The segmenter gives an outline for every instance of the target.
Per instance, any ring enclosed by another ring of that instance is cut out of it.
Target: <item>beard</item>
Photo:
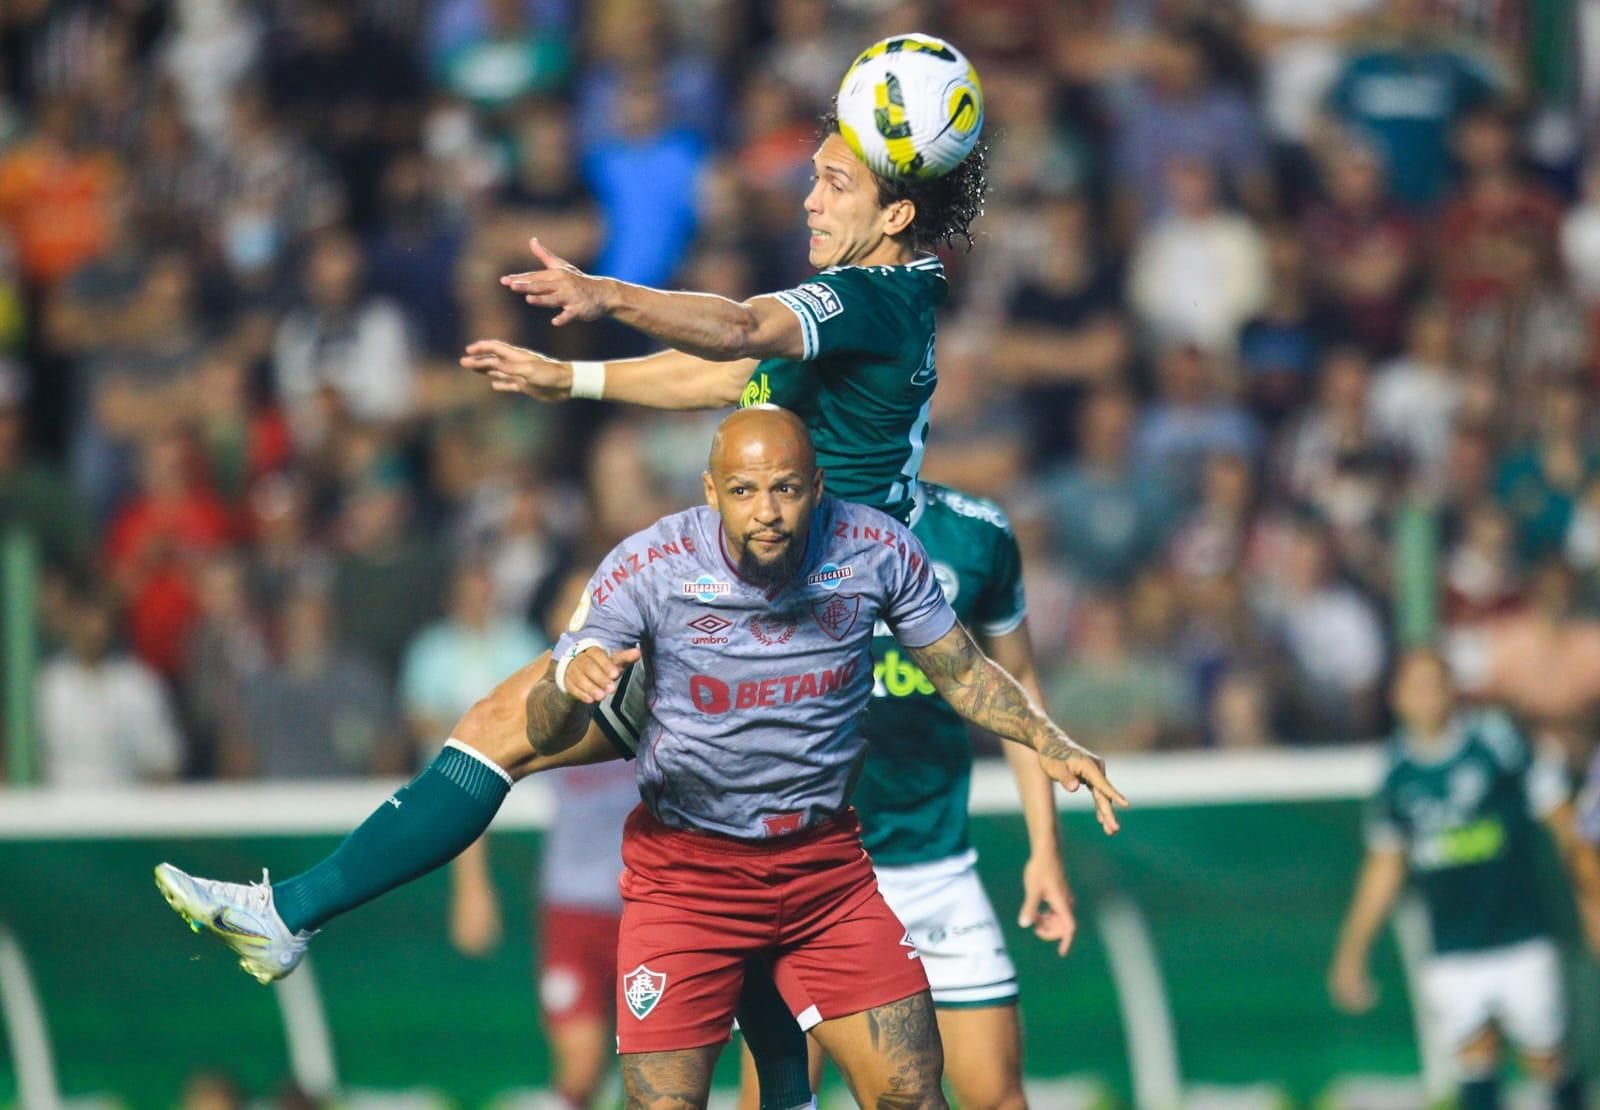
[[[777,586],[789,580],[798,569],[803,553],[803,546],[796,543],[794,535],[790,533],[780,555],[763,562],[755,554],[753,541],[747,535],[738,559],[738,570],[741,576],[748,581],[763,587]]]

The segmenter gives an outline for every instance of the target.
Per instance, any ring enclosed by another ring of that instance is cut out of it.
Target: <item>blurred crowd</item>
[[[1051,708],[1078,739],[1108,751],[1340,741],[1377,734],[1390,661],[1403,641],[1442,635],[1468,688],[1511,703],[1577,744],[1600,697],[1600,454],[1593,434],[1600,355],[1600,164],[1582,158],[1595,117],[1586,5],[1554,0],[11,0],[0,11],[0,525],[23,524],[43,552],[36,724],[45,780],[70,785],[168,778],[401,772],[435,749],[466,705],[547,643],[549,599],[624,534],[697,498],[709,417],[500,396],[454,362],[467,341],[500,337],[569,359],[643,354],[641,337],[613,325],[554,327],[496,283],[530,264],[529,234],[584,268],[636,282],[742,296],[795,284],[807,273],[801,203],[820,115],[854,53],[891,31],[941,32],[972,56],[985,83],[993,188],[970,251],[952,251],[927,476],[1002,501],[1023,545],[1032,628]]]

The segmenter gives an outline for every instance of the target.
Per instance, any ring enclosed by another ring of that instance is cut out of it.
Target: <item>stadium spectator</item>
[[[184,667],[179,681],[180,709],[188,737],[191,761],[205,776],[215,774],[225,731],[241,710],[241,692],[245,683],[269,664],[270,651],[265,624],[248,593],[247,568],[238,550],[222,550],[207,557],[196,572],[196,617],[186,641]]]
[[[379,209],[379,186],[389,160],[399,145],[415,141],[426,87],[418,65],[413,42],[399,38],[368,18],[359,7],[339,0],[309,0],[280,12],[274,35],[269,36],[263,70],[270,96],[293,128],[336,169],[348,198],[350,220],[364,231]]]
[[[37,677],[37,702],[44,782],[62,788],[123,786],[172,779],[183,768],[183,741],[162,679],[147,665],[117,646],[117,605],[108,593],[84,586],[73,592],[65,610],[64,649],[44,664]]]
[[[1242,325],[1262,308],[1267,296],[1267,245],[1251,221],[1220,206],[1214,169],[1203,162],[1175,156],[1163,164],[1172,200],[1163,215],[1148,223],[1135,243],[1129,266],[1129,300],[1142,325],[1159,342],[1191,342],[1215,352],[1232,354]]]
[[[27,380],[20,366],[0,361],[0,521],[4,521],[6,530],[20,527],[34,538],[46,563],[65,570],[79,569],[86,559],[94,535],[88,513],[67,477],[30,443],[27,413]]]
[[[1266,150],[1255,113],[1239,92],[1219,82],[1213,74],[1205,31],[1195,24],[1163,27],[1148,46],[1146,76],[1120,110],[1113,151],[1113,174],[1121,202],[1132,209],[1130,223],[1154,220],[1187,205],[1181,192],[1192,185],[1170,172],[1174,161],[1191,168],[1194,175],[1223,182],[1232,197],[1253,211],[1266,209],[1272,192]]]
[[[1473,112],[1457,126],[1454,145],[1463,180],[1449,198],[1440,217],[1438,264],[1445,294],[1455,312],[1463,316],[1507,293],[1504,255],[1508,239],[1521,239],[1544,257],[1553,251],[1559,233],[1560,206],[1549,190],[1530,180],[1518,164],[1517,138],[1510,117],[1501,109],[1486,108]]]
[[[276,612],[276,653],[270,665],[246,677],[239,690],[238,711],[224,729],[218,769],[223,776],[274,779],[302,779],[399,771],[407,765],[409,756],[393,706],[392,693],[380,670],[365,656],[341,645],[330,603],[321,585],[300,583]]]
[[[1043,197],[1002,225],[1002,237],[1017,250],[985,252],[977,284],[965,310],[983,332],[988,375],[1018,392],[1031,436],[1034,459],[1054,462],[1068,445],[1059,432],[1072,424],[1084,393],[1098,384],[1113,384],[1128,368],[1133,352],[1133,335],[1115,273],[1098,238],[1092,201],[1083,193],[1059,192]]]
[[[1498,259],[1504,292],[1483,304],[1462,322],[1460,337],[1462,358],[1472,376],[1488,378],[1501,400],[1496,423],[1514,437],[1538,431],[1538,402],[1547,380],[1580,374],[1591,365],[1588,313],[1562,282],[1554,251],[1541,235],[1508,234],[1503,240]]]
[[[1262,446],[1260,430],[1250,415],[1225,392],[1217,357],[1198,345],[1186,342],[1166,343],[1159,356],[1159,393],[1140,418],[1134,442],[1134,454],[1141,471],[1157,474],[1186,495],[1194,490],[1205,458],[1218,452],[1230,452],[1255,461]]]
[[[1396,487],[1400,461],[1398,447],[1379,436],[1370,399],[1371,370],[1367,358],[1357,347],[1345,346],[1330,350],[1323,360],[1316,403],[1305,410],[1282,441],[1283,453],[1278,465],[1288,496],[1299,505],[1309,506],[1329,524],[1338,555],[1348,568],[1365,577],[1380,576],[1382,516]]]
[[[1503,78],[1482,58],[1445,44],[1432,23],[1437,17],[1423,0],[1386,0],[1384,34],[1348,55],[1329,95],[1328,106],[1335,120],[1375,144],[1388,168],[1389,194],[1401,203],[1418,210],[1440,198],[1449,185],[1451,128],[1467,113],[1484,104],[1502,90]]]
[[[402,660],[399,690],[416,751],[431,753],[443,739],[449,724],[463,715],[484,692],[540,654],[548,645],[523,619],[501,615],[494,607],[494,583],[486,563],[469,554],[457,562],[450,583],[448,608],[444,619],[424,627],[409,643]]]
[[[504,108],[529,95],[542,95],[557,92],[566,79],[571,66],[570,46],[558,28],[547,26],[520,0],[486,0],[481,6],[482,22],[440,52],[434,64],[440,88],[484,110]]]
[[[1313,290],[1338,312],[1344,337],[1382,356],[1396,351],[1403,331],[1405,300],[1422,260],[1422,230],[1417,221],[1384,194],[1385,166],[1382,154],[1369,145],[1354,140],[1334,144],[1319,160],[1322,197],[1309,205],[1300,223],[1300,234],[1312,256],[1320,263],[1312,270]]]
[[[1103,593],[1086,597],[1078,607],[1074,652],[1046,688],[1049,702],[1059,712],[1071,711],[1076,735],[1108,752],[1142,751],[1191,741],[1196,720],[1190,693],[1181,671],[1168,659],[1135,651],[1131,643],[1127,612],[1123,601],[1115,594]]]
[[[1256,583],[1253,600],[1273,638],[1281,646],[1286,674],[1290,738],[1299,741],[1336,741],[1371,735],[1380,720],[1380,699],[1386,652],[1383,625],[1370,601],[1337,578],[1330,535],[1326,526],[1312,519],[1302,519],[1292,528],[1270,578]]]
[[[614,134],[590,143],[585,159],[585,178],[600,207],[605,234],[596,263],[597,271],[634,283],[656,286],[669,282],[686,256],[697,223],[695,192],[705,153],[701,140],[689,132],[669,125],[660,74],[647,70],[627,73],[618,84]]]
[[[1519,553],[1530,563],[1541,562],[1546,555],[1558,553],[1563,546],[1577,502],[1600,469],[1600,455],[1593,446],[1591,419],[1584,392],[1577,381],[1568,378],[1549,381],[1541,391],[1536,435],[1506,453],[1495,477],[1496,493],[1509,512],[1515,526]]]
[[[1447,630],[1472,625],[1516,610],[1522,605],[1524,585],[1516,545],[1516,532],[1506,511],[1498,503],[1485,499],[1465,509],[1460,533],[1446,553],[1443,569],[1443,621]]]
[[[1403,354],[1380,367],[1369,388],[1369,404],[1372,428],[1378,437],[1403,449],[1412,485],[1437,499],[1443,488],[1452,427],[1465,401],[1465,389],[1454,353],[1453,326],[1448,309],[1439,301],[1424,301],[1414,308],[1409,319],[1407,344]]]
[[[1307,246],[1291,225],[1277,224],[1266,236],[1266,296],[1260,310],[1245,322],[1239,333],[1238,350],[1243,396],[1258,419],[1273,430],[1311,395],[1321,353],[1339,332],[1339,321],[1323,300],[1312,278],[1321,265],[1313,266]]]
[[[1163,471],[1140,467],[1132,451],[1133,422],[1137,411],[1131,395],[1119,389],[1104,388],[1092,394],[1082,409],[1077,460],[1046,475],[1042,485],[1042,501],[1048,506],[1055,546],[1075,575],[1088,582],[1113,583],[1129,580],[1143,563],[1157,554],[1177,501]]]
[[[198,473],[190,440],[176,429],[153,437],[140,448],[138,491],[120,506],[106,526],[104,561],[122,597],[126,599],[129,637],[138,656],[165,676],[175,677],[183,667],[187,637],[196,615],[194,576],[196,559],[227,544],[235,534],[236,521]]]
[[[115,217],[113,199],[122,187],[124,170],[114,152],[84,140],[79,103],[63,95],[54,95],[38,105],[31,133],[0,156],[0,220],[14,240],[22,273],[34,287],[50,288],[104,250],[111,240]]]
[[[360,421],[391,423],[413,415],[417,404],[416,369],[406,320],[392,301],[370,295],[365,289],[366,266],[358,241],[346,231],[331,230],[318,234],[304,262],[296,304],[284,314],[273,344],[273,363],[279,395],[299,444],[304,450],[318,444],[328,432],[329,405]]]
[[[331,596],[341,634],[378,664],[386,676],[396,676],[402,655],[413,636],[438,613],[449,559],[439,540],[412,527],[414,501],[397,475],[379,473],[355,483],[340,511],[338,527],[342,543],[333,565]]]

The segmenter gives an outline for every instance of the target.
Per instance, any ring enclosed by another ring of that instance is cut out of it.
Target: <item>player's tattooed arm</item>
[[[584,737],[590,716],[589,708],[614,692],[625,668],[641,658],[640,648],[632,647],[611,653],[596,640],[581,640],[531,687],[526,700],[527,738],[534,751],[541,756],[551,756],[565,751]]]
[[[717,1046],[706,1048],[646,1053],[627,1053],[619,1056],[627,1110],[690,1110],[704,1105],[709,1094],[712,1066]]]
[[[931,645],[906,650],[943,697],[964,718],[998,735],[1036,750],[1048,775],[1072,790],[1085,783],[1092,791],[1099,821],[1109,834],[1118,828],[1113,804],[1128,805],[1127,800],[1108,782],[1102,758],[1074,743],[1040,708],[1014,678],[985,655],[960,623]]]
[[[590,715],[587,705],[556,687],[553,667],[530,687],[526,700],[526,733],[529,744],[539,756],[552,756],[565,751],[581,740],[587,728]]]

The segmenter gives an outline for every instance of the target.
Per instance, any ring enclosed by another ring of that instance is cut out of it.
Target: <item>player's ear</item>
[[[915,203],[908,198],[901,198],[891,202],[884,210],[884,231],[889,237],[897,236],[907,231],[914,221],[916,214]]]
[[[817,466],[814,470],[814,484],[813,493],[815,498],[819,500],[824,493],[825,485],[823,468]]]
[[[707,506],[720,510],[716,489],[712,475],[709,471],[703,471],[702,476]]]

